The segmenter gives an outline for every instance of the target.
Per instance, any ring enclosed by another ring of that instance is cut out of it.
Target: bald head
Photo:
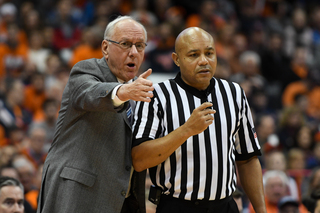
[[[187,47],[185,46],[197,40],[199,40],[199,38],[208,40],[209,41],[214,42],[213,39],[213,38],[209,33],[202,29],[197,27],[191,27],[184,30],[180,33],[176,39],[175,44],[175,52],[178,53],[181,49]]]
[[[197,27],[192,27],[184,30],[179,34],[176,40],[175,47],[175,51],[176,52],[172,53],[172,58],[175,64],[180,68],[181,76],[182,80],[189,85],[199,90],[204,90],[208,87],[216,69],[217,62],[216,58],[216,54],[213,37],[209,33],[202,29]]]

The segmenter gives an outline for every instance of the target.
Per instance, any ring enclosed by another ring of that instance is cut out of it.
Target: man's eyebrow
[[[123,37],[119,39],[121,40],[119,41],[128,41],[132,40],[132,38],[124,37]],[[137,38],[137,40],[144,42],[144,39],[142,38]]]
[[[11,201],[15,202],[16,200],[14,198],[9,198],[11,197],[7,198],[3,201],[7,201],[5,202],[10,201]],[[18,201],[24,201],[23,197],[22,199],[19,199],[16,201],[20,202]]]
[[[195,49],[188,51],[187,54],[194,53],[200,51],[199,49]],[[213,50],[214,52],[215,48],[214,48],[210,46],[210,47],[205,48],[206,51],[211,50]]]
[[[215,50],[215,48],[213,47],[207,47],[206,50]]]
[[[188,51],[187,54],[194,53],[194,52],[198,52],[200,50],[198,49],[195,49]]]

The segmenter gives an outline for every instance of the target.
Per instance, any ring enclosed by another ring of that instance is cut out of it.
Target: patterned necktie
[[[131,120],[132,108],[131,107],[130,100],[126,111],[127,117],[129,120],[130,122]]]
[[[130,99],[128,102],[128,106],[126,110],[127,117],[129,122],[132,123],[131,114],[132,116],[132,108],[130,103]],[[129,82],[127,82],[122,83],[125,84]]]

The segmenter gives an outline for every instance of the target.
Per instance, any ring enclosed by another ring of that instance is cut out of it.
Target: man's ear
[[[106,59],[108,59],[108,43],[109,45],[108,41],[104,40],[103,40],[101,45],[101,49],[103,54]]]
[[[172,54],[172,58],[175,64],[179,67],[181,65],[179,63],[179,59],[178,55],[174,52]]]

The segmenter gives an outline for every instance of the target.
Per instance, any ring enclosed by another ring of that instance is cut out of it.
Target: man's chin
[[[128,81],[134,78],[135,76],[136,78],[136,74],[137,76],[138,71],[127,71],[126,74],[125,78],[126,76],[126,81]]]

